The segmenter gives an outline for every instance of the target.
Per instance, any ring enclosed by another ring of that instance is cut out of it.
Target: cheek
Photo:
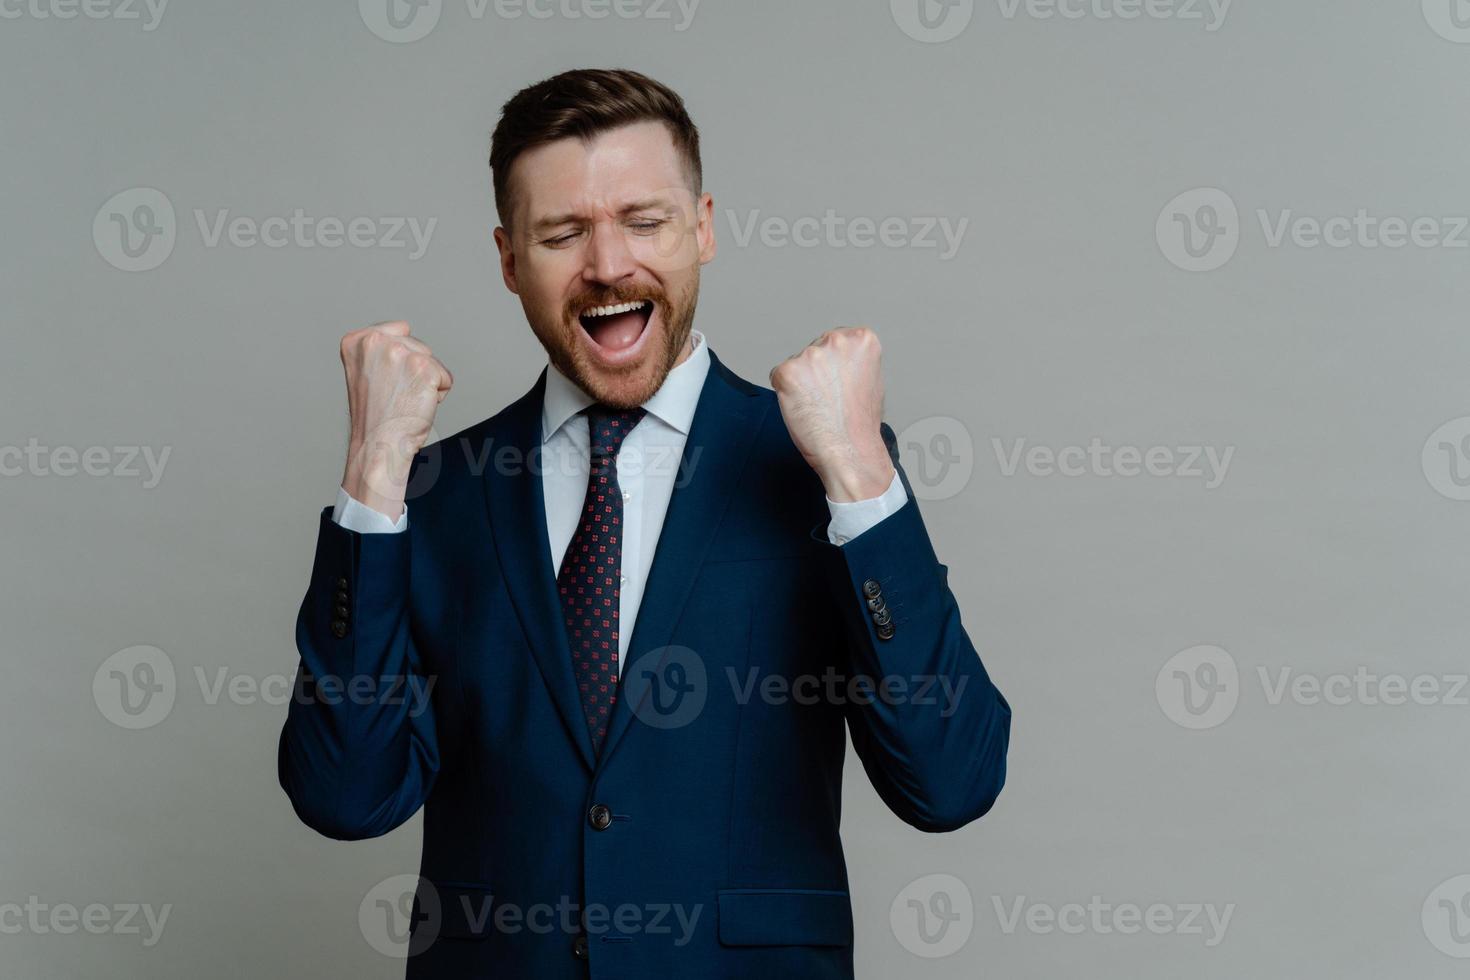
[[[569,293],[570,284],[575,278],[570,271],[574,264],[563,260],[563,254],[558,252],[550,256],[539,258],[535,261],[525,262],[520,265],[519,285],[521,294],[526,301],[538,309],[561,309]]]
[[[687,221],[676,221],[668,224],[655,235],[634,237],[629,246],[642,265],[651,270],[663,274],[677,273],[688,268],[697,262],[699,248],[694,224]]]

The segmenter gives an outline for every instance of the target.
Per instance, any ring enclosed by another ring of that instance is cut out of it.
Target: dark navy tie
[[[573,662],[574,674],[595,751],[599,750],[616,700],[619,675],[619,611],[624,502],[616,472],[616,459],[624,439],[645,415],[644,408],[618,409],[595,403],[584,411],[588,418],[590,441],[590,464],[587,491],[578,523],[560,567],[557,580]]]

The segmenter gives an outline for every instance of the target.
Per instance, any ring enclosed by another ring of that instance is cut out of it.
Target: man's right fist
[[[352,498],[396,521],[402,513],[410,463],[428,437],[437,408],[451,388],[454,377],[423,342],[411,336],[409,324],[395,320],[348,332],[342,339],[340,349],[348,393],[350,420],[350,435],[343,487]]]

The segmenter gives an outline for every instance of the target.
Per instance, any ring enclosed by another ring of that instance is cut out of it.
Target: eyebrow
[[[530,228],[531,234],[540,234],[559,226],[584,220],[582,215],[572,212],[567,212],[544,217],[533,223]],[[661,208],[668,209],[672,206],[666,198],[651,197],[627,204],[618,211],[618,217],[624,217],[635,212]]]

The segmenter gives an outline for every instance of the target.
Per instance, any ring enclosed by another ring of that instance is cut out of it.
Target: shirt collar
[[[697,330],[691,330],[693,349],[690,356],[671,370],[660,387],[642,406],[651,414],[687,437],[710,364],[709,350],[703,334]],[[542,439],[547,440],[583,409],[595,400],[548,362],[542,414]]]

